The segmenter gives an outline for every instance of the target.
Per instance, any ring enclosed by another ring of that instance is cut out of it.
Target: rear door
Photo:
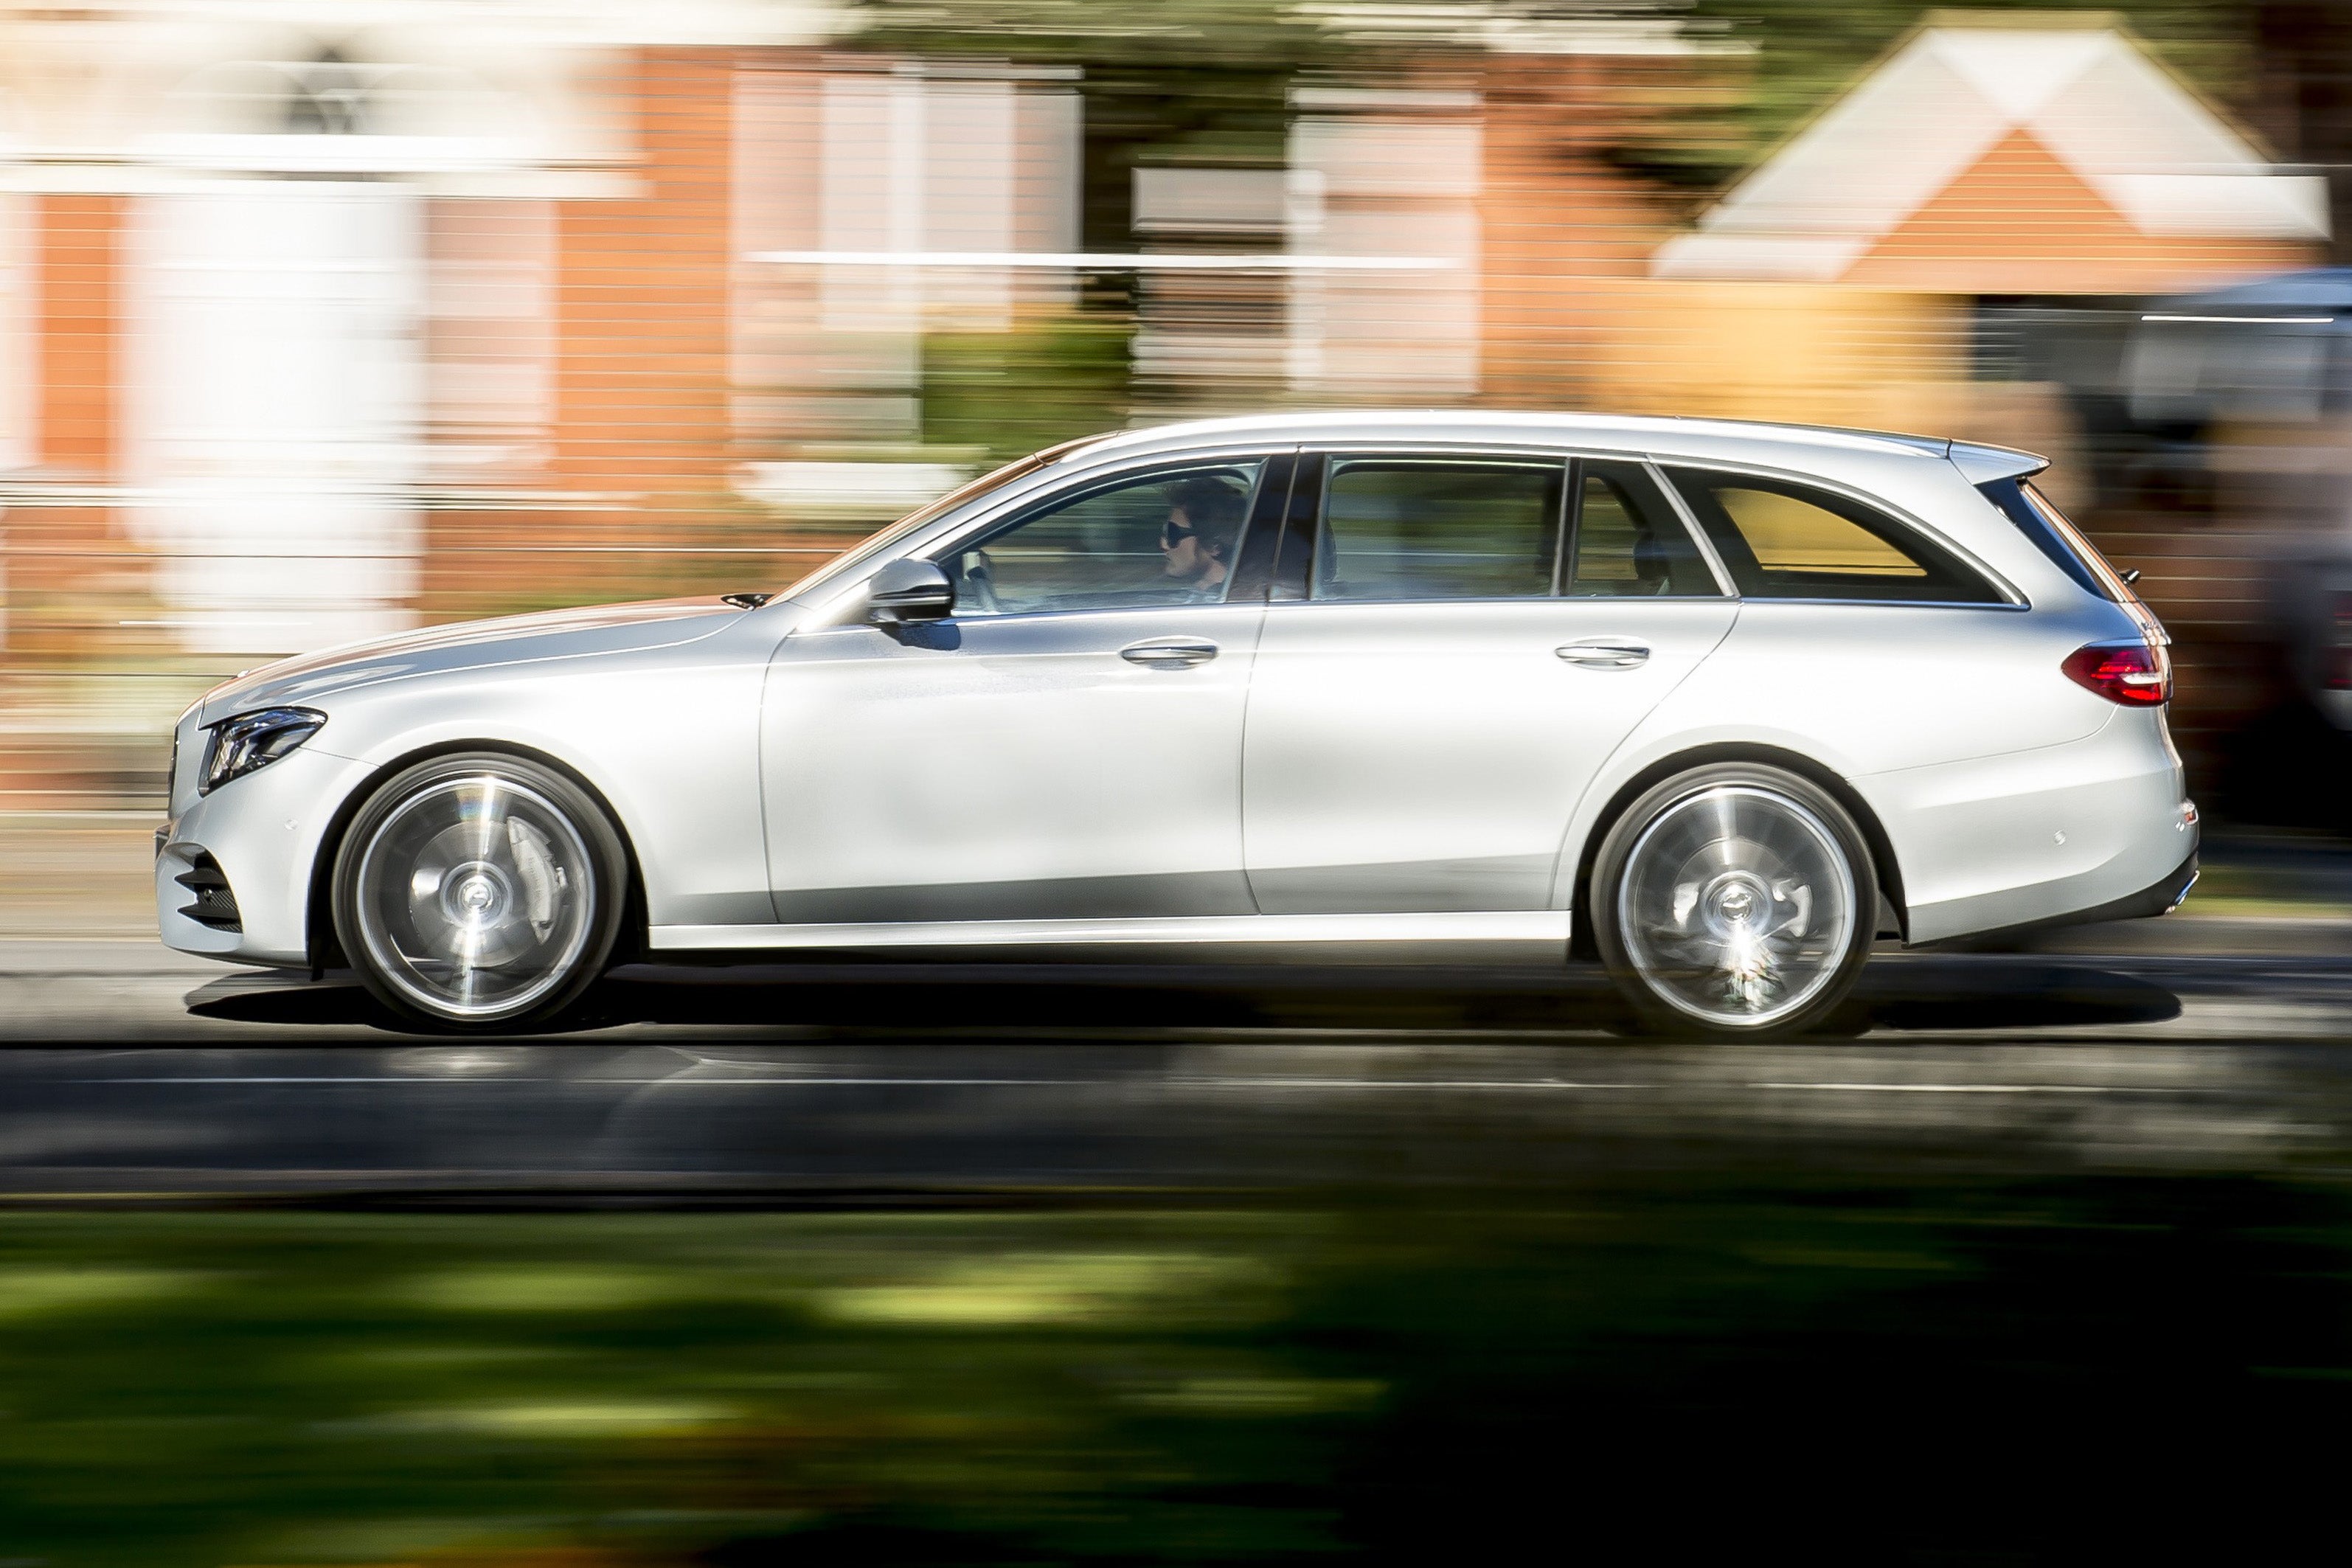
[[[1601,763],[1642,719],[1725,637],[1737,608],[1685,530],[1652,469],[1639,460],[1533,454],[1333,451],[1305,459],[1249,692],[1243,781],[1244,847],[1255,900],[1262,913],[1502,911],[1548,909],[1570,814]]]

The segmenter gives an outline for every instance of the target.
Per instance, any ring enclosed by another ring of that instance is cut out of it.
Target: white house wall
[[[1307,113],[1295,120],[1289,141],[1291,250],[1344,257],[1422,258],[1435,265],[1397,271],[1300,271],[1289,287],[1288,380],[1300,392],[1382,399],[1411,395],[1456,397],[1475,392],[1479,378],[1481,229],[1476,209],[1483,176],[1483,132],[1476,113],[1449,103],[1436,111]]]

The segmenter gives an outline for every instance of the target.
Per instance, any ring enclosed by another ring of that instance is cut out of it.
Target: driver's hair
[[[1168,496],[1171,510],[1181,510],[1204,551],[1217,560],[1227,558],[1243,524],[1245,495],[1224,479],[1203,475],[1183,480],[1171,487]]]

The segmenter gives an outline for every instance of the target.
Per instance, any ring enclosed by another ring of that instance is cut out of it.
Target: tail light
[[[2326,689],[2333,690],[2352,689],[2352,647],[2337,647],[2326,650],[2324,682]]]
[[[2168,657],[2163,647],[2138,640],[2094,643],[2078,649],[2063,662],[2063,671],[2079,685],[2124,706],[2157,706],[2168,701],[2171,692],[2171,670]]]

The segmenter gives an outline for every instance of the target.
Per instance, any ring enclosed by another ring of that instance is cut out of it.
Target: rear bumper
[[[2120,711],[2099,732],[2076,742],[1853,780],[1883,824],[1896,858],[1906,911],[1906,935],[1914,945],[2098,918],[2123,918],[2105,911],[2159,912],[2170,900],[2157,899],[2193,870],[2200,833],[2159,713]]]
[[[2179,866],[2143,889],[2098,905],[1945,940],[1971,946],[1989,942],[1999,942],[2042,931],[2068,926],[2163,916],[2179,908],[2200,877],[2198,853],[2193,849]],[[1931,947],[1940,944],[1930,941],[1916,945]]]

